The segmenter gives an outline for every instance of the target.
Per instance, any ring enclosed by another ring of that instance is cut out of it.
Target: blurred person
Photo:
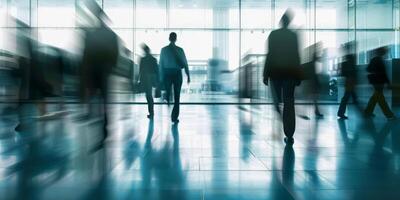
[[[369,74],[368,79],[370,83],[374,88],[374,93],[370,98],[367,106],[364,112],[366,116],[372,116],[376,104],[378,103],[382,110],[385,116],[389,119],[394,119],[395,117],[394,113],[391,110],[388,104],[385,99],[383,91],[384,90],[384,86],[386,83],[389,87],[391,85],[388,77],[387,76],[384,60],[384,56],[388,53],[387,47],[381,47],[374,50],[374,56],[371,60],[367,68]]]
[[[341,65],[341,74],[345,79],[345,91],[340,103],[339,110],[338,108],[337,116],[341,119],[348,119],[348,118],[345,114],[347,105],[350,98],[351,96],[353,100],[353,102],[360,111],[362,110],[358,101],[358,98],[356,93],[355,88],[358,82],[358,74],[356,66],[356,56],[354,52],[356,48],[356,46],[355,42],[351,42],[346,44],[345,44],[343,48],[346,54],[344,57],[344,61]]]
[[[168,105],[170,100],[171,90],[172,86],[174,90],[174,105],[171,116],[172,123],[179,123],[179,118],[180,95],[182,84],[182,74],[181,69],[183,68],[187,76],[187,83],[190,84],[190,77],[188,65],[186,57],[183,49],[179,47],[175,44],[177,40],[177,34],[174,32],[170,32],[169,38],[170,44],[162,48],[160,56],[160,62],[159,60],[161,78],[165,88],[166,92],[166,97]]]
[[[264,68],[263,79],[264,84],[268,86],[268,80],[270,80],[274,102],[274,105],[277,112],[281,114],[279,104],[282,100],[283,95],[283,124],[285,136],[284,142],[290,145],[294,143],[293,137],[295,130],[295,118],[294,95],[295,87],[300,85],[300,58],[298,48],[298,38],[296,33],[288,28],[293,18],[291,11],[287,10],[282,17],[280,21],[280,28],[271,32],[268,38],[268,53]]]
[[[140,59],[139,68],[139,81],[141,86],[145,93],[147,102],[148,104],[148,111],[149,113],[147,117],[152,120],[154,116],[154,108],[153,91],[153,87],[157,87],[159,83],[159,77],[158,66],[156,58],[153,57],[150,52],[150,48],[146,45],[144,44],[143,43],[142,48],[144,52],[144,56]]]
[[[321,59],[320,53],[321,49],[321,43],[316,43],[313,47],[312,58],[310,63],[310,73],[308,78],[309,78],[311,84],[310,89],[311,96],[314,106],[314,112],[316,117],[319,118],[323,118],[323,114],[321,114],[318,104],[319,95],[320,91],[321,83],[319,79],[319,76],[317,72],[317,64]]]
[[[45,73],[43,73],[45,81],[51,85],[51,93],[46,94],[46,97],[57,97],[58,105],[57,110],[47,111],[46,117],[50,118],[64,115],[66,112],[64,109],[63,89],[65,69],[66,69],[66,64],[62,50],[58,48],[50,46],[45,45],[41,47],[39,59],[40,60],[39,64]]]
[[[107,129],[108,121],[107,112],[108,90],[108,79],[112,69],[116,66],[119,53],[118,36],[106,25],[105,20],[108,19],[106,15],[96,2],[92,0],[84,1],[90,12],[97,18],[98,26],[91,29],[85,30],[84,43],[84,47],[81,66],[81,79],[83,87],[83,100],[87,101],[94,96],[97,90],[99,90],[102,103],[102,113],[104,118],[103,131],[104,135],[101,144],[103,144],[108,135]],[[92,108],[89,104],[89,114],[92,113]]]
[[[23,27],[17,35],[17,45],[19,53],[20,54],[17,59],[19,69],[17,73],[20,79],[19,100],[18,113],[19,111],[19,122],[15,128],[15,131],[22,131],[24,127],[23,121],[25,117],[25,101],[33,101],[36,103],[39,113],[39,117],[45,116],[46,112],[46,106],[43,101],[45,97],[53,96],[52,91],[53,89],[51,85],[45,80],[43,67],[40,65],[38,53],[37,44],[31,37],[31,29],[28,25],[21,21],[16,19],[17,25]]]

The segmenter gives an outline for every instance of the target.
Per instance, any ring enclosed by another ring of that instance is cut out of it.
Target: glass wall
[[[359,65],[364,65],[369,62],[368,52],[377,47],[387,45],[392,47],[390,58],[398,58],[400,53],[398,44],[400,23],[399,0],[307,0],[303,1],[293,0],[187,0],[97,0],[98,4],[102,7],[110,20],[110,26],[119,36],[123,45],[131,52],[130,58],[135,62],[134,72],[137,76],[137,63],[142,54],[140,46],[143,42],[150,47],[153,54],[158,58],[161,48],[168,44],[168,34],[174,30],[178,35],[178,45],[184,49],[188,58],[193,82],[189,85],[183,84],[183,102],[239,102],[271,102],[271,98],[268,89],[262,82],[262,73],[266,49],[266,40],[272,30],[278,28],[280,19],[285,10],[289,8],[296,14],[291,27],[299,34],[302,59],[306,63],[307,51],[303,50],[320,41],[323,46],[323,60],[319,65],[319,73],[327,79],[326,95],[322,97],[324,101],[336,102],[341,89],[337,71],[341,56],[340,45],[356,39]],[[78,58],[82,48],[81,29],[92,24],[81,21],[79,11],[82,0],[0,0],[1,32],[0,45],[3,50],[12,48],[8,46],[5,33],[18,29],[18,25],[10,22],[10,16],[23,22],[34,29],[35,36],[41,44],[62,48]],[[136,95],[128,100],[139,102],[144,101],[143,95]],[[128,96],[130,88],[125,88],[125,92]]]

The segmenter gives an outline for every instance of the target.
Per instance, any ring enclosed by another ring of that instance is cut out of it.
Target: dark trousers
[[[365,110],[365,114],[370,115],[368,114],[372,114],[377,103],[378,103],[386,117],[393,117],[394,115],[392,111],[391,111],[387,102],[386,101],[383,93],[384,85],[374,85],[374,92],[372,96],[370,98],[366,109]]]
[[[149,115],[153,116],[154,114],[154,103],[153,96],[152,91],[153,93],[152,80],[149,78],[148,78],[144,81],[146,81],[144,84],[144,90],[146,98],[146,99],[148,106],[148,111]]]
[[[153,117],[154,113],[154,102],[152,94],[152,87],[148,87],[150,88],[146,88],[145,95],[146,95],[146,99],[148,106],[148,111],[149,115],[152,115]]]
[[[271,84],[272,88],[274,103],[276,109],[279,109],[279,103],[283,101],[283,124],[284,132],[285,136],[289,138],[293,137],[295,130],[295,117],[294,96],[294,92],[296,84],[296,80],[271,80]]]
[[[359,106],[360,107],[359,105],[357,96],[354,90],[346,90],[341,100],[339,108],[337,114],[337,116],[344,116],[345,114],[347,105],[350,99],[351,96],[352,98],[354,103],[360,110]]]
[[[171,92],[172,87],[174,91],[174,104],[171,116],[171,118],[173,121],[178,119],[179,115],[179,110],[180,110],[179,106],[180,102],[180,93],[182,85],[182,74],[181,70],[165,70],[164,73],[164,81],[166,92],[166,98],[169,103]]]

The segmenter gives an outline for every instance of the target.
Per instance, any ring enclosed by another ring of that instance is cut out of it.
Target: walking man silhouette
[[[175,45],[177,38],[177,34],[174,32],[170,32],[169,38],[170,44],[161,49],[160,59],[159,63],[162,82],[164,85],[166,92],[166,97],[169,105],[170,98],[171,92],[172,87],[174,91],[174,104],[171,116],[171,120],[175,124],[179,122],[180,102],[180,95],[182,84],[182,73],[181,69],[185,69],[184,70],[187,76],[187,82],[190,83],[190,77],[188,65],[186,57],[183,49]]]

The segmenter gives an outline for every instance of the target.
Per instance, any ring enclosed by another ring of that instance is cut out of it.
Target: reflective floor
[[[112,105],[110,109],[111,118],[109,128],[110,136],[103,149],[95,148],[101,138],[102,122],[101,118],[78,119],[83,109],[78,105],[65,105],[68,112],[45,118],[28,117],[26,126],[20,134],[13,131],[18,119],[16,114],[2,115],[0,130],[0,199],[167,199],[202,199],[245,199],[400,199],[400,121],[388,121],[377,111],[377,116],[371,119],[363,119],[350,109],[349,115],[350,119],[342,121],[335,118],[337,106],[321,106],[326,118],[317,120],[312,114],[312,109],[306,106],[297,106],[297,128],[293,148],[284,146],[281,122],[269,105],[246,106],[228,105],[185,105],[181,107],[180,123],[176,126],[170,123],[169,115],[170,109],[165,105],[156,105],[156,116],[153,122],[146,119],[146,105]]]

